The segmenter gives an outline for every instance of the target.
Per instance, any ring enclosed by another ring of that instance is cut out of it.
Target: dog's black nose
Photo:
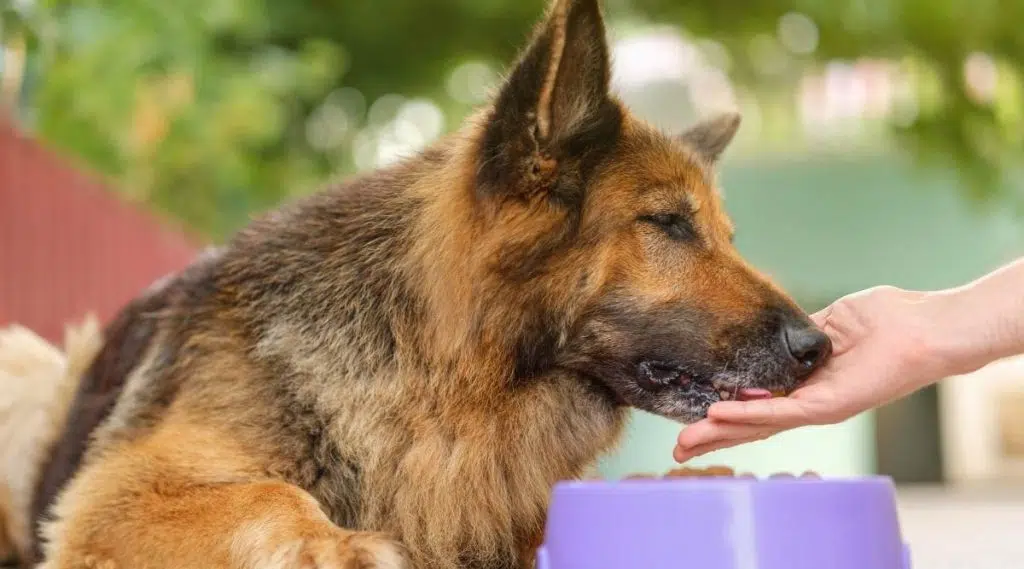
[[[797,375],[803,377],[807,376],[824,363],[831,354],[832,346],[830,338],[820,330],[812,325],[794,323],[786,326],[784,330],[784,337],[789,353],[795,362]]]

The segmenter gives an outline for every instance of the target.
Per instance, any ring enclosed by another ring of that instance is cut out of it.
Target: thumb
[[[819,328],[824,329],[831,314],[833,309],[834,305],[830,305],[825,308],[815,313],[810,315],[810,318]]]

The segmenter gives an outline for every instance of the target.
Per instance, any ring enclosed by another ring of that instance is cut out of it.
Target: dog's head
[[[499,295],[521,299],[516,371],[519,377],[537,376],[555,367],[596,385],[620,402],[678,420],[691,421],[704,416],[710,404],[722,399],[764,396],[768,390],[791,389],[830,355],[830,341],[783,292],[743,261],[732,244],[733,230],[716,189],[715,165],[737,130],[740,117],[731,114],[708,120],[682,133],[662,133],[633,117],[609,92],[610,60],[598,0],[557,0],[498,94],[478,134],[475,201],[483,228],[478,247],[488,250],[488,276],[506,288],[491,300],[503,302]]]

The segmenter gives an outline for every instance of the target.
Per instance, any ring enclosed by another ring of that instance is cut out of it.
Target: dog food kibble
[[[622,480],[647,480],[689,478],[735,478],[757,480],[756,476],[751,473],[736,474],[732,468],[721,466],[712,466],[707,468],[699,468],[681,467],[668,471],[664,476],[643,473],[628,475]],[[820,475],[812,471],[807,471],[798,476],[790,473],[776,473],[769,476],[770,479],[821,479]]]
[[[635,480],[654,479],[658,479],[659,477],[653,474],[633,474],[625,477],[624,476],[624,480]]]
[[[693,469],[685,467],[674,469],[665,474],[665,478],[684,478],[693,477],[697,478],[716,477],[735,477],[733,469],[722,466],[713,466],[705,469]]]

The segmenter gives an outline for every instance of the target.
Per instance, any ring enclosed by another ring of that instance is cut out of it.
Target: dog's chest
[[[351,445],[338,436],[335,415],[323,413],[317,404],[286,389],[277,394],[276,404],[257,435],[270,445],[271,456],[268,468],[271,473],[309,492],[321,505],[333,522],[342,527],[359,528],[363,474],[363,468]]]

